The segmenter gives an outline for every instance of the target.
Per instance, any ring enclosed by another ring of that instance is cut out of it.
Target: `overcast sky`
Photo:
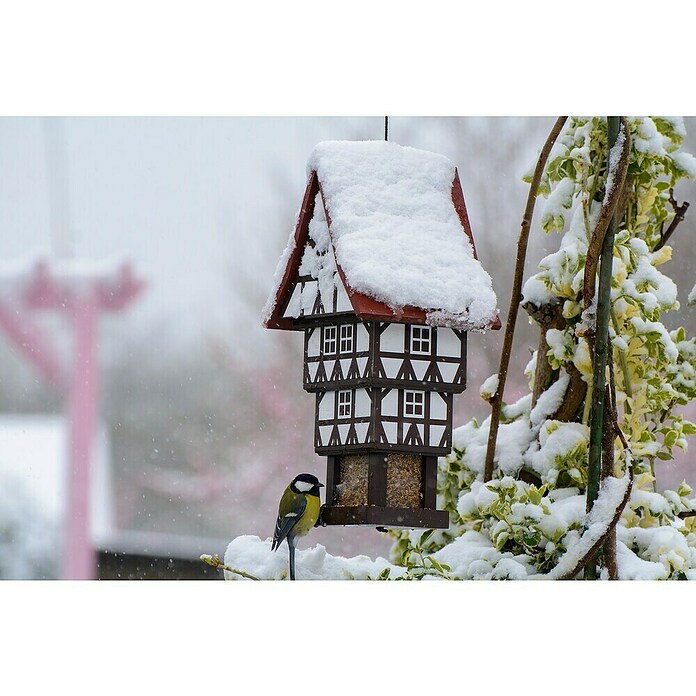
[[[180,338],[196,338],[202,330],[228,323],[235,310],[229,275],[237,258],[259,266],[260,273],[270,274],[282,249],[263,242],[269,238],[285,239],[293,221],[287,210],[296,210],[303,194],[305,162],[313,144],[324,139],[380,137],[384,125],[380,118],[71,118],[63,120],[62,128],[47,128],[44,118],[0,118],[0,260],[12,260],[40,249],[96,260],[124,254],[132,256],[137,271],[148,281],[148,288],[120,327],[138,329],[144,324],[175,319]],[[51,195],[60,205],[51,207]]]
[[[121,254],[132,256],[136,270],[148,281],[147,290],[126,315],[105,322],[105,336],[136,337],[150,327],[166,326],[167,335],[175,334],[174,344],[185,346],[208,330],[227,333],[251,322],[253,334],[259,335],[258,316],[276,263],[290,231],[304,191],[306,162],[313,145],[324,139],[378,139],[384,136],[384,117],[148,118],[100,118],[60,119],[0,118],[0,260],[13,260],[40,250],[98,260]],[[431,119],[390,119],[390,139],[454,156],[462,142],[447,141]],[[235,289],[235,273],[249,274],[258,294],[250,301]],[[457,160],[466,190],[467,177],[501,175]],[[119,341],[105,340],[105,358],[118,349]],[[469,119],[471,133],[475,135],[477,119]],[[530,139],[529,152],[533,153],[537,140]],[[519,181],[520,172],[510,172]]]

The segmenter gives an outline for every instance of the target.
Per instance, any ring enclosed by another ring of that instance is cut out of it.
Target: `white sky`
[[[41,118],[0,117],[0,260],[13,260],[41,249],[58,254],[69,248],[78,257],[97,260],[116,255],[131,255],[137,271],[149,281],[146,291],[125,315],[104,322],[104,360],[118,352],[125,339],[165,327],[168,348],[191,346],[206,330],[229,335],[248,325],[252,338],[260,339],[259,317],[267,291],[271,288],[273,271],[292,226],[304,192],[306,159],[316,142],[328,139],[382,139],[384,120],[380,117],[228,117],[87,117],[63,119],[58,125]],[[441,129],[428,127],[428,119],[390,118],[390,139],[443,153],[459,164],[466,195],[468,177],[491,176],[470,162],[457,162],[457,148],[467,146],[460,139],[443,140]],[[251,300],[238,294],[244,284],[254,286]],[[476,230],[476,200],[470,214]],[[476,120],[471,120],[471,137],[476,135]],[[239,283],[238,272],[249,278]],[[61,202],[52,209],[51,200]]]

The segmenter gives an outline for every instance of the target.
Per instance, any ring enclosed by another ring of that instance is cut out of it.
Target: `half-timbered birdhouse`
[[[437,458],[451,451],[453,396],[466,388],[467,332],[500,327],[491,280],[477,258],[458,173],[453,163],[444,156],[383,141],[333,141],[317,144],[309,158],[307,185],[297,223],[276,270],[275,285],[265,308],[265,327],[304,331],[304,389],[316,395],[314,439],[316,452],[327,457],[326,505],[323,518],[326,524],[447,528],[448,513],[436,509]]]

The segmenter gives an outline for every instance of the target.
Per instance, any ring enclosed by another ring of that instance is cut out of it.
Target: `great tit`
[[[284,539],[288,539],[290,579],[295,581],[295,543],[297,538],[306,535],[316,524],[319,518],[321,508],[319,488],[323,486],[313,474],[302,473],[295,477],[285,490],[280,500],[278,516],[272,543],[271,550],[276,550]]]

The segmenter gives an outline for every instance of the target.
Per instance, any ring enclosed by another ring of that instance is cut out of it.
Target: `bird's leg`
[[[295,580],[295,550],[294,539],[288,537],[289,560],[290,580]]]

